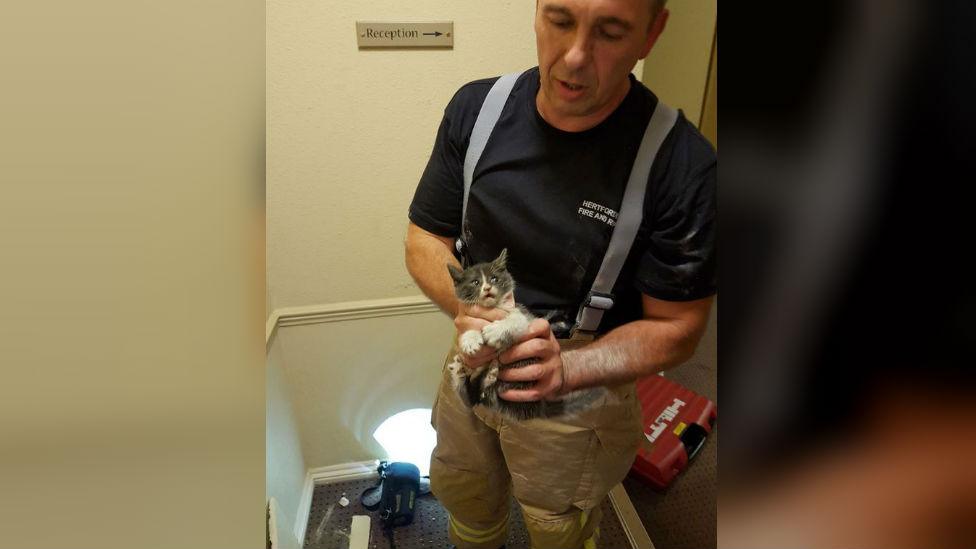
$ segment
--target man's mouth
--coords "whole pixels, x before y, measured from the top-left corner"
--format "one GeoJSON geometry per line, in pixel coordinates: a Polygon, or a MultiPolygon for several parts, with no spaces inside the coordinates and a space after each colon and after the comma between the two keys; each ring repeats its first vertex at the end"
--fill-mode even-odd
{"type": "Polygon", "coordinates": [[[577,91],[582,90],[585,86],[578,84],[565,81],[558,79],[556,80],[565,88],[570,91],[577,91]]]}

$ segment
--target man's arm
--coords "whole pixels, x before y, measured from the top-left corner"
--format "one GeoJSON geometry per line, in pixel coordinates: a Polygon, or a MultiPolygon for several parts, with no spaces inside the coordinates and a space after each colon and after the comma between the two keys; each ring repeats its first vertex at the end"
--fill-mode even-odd
{"type": "Polygon", "coordinates": [[[447,316],[455,317],[458,311],[458,301],[455,294],[453,283],[446,266],[450,264],[461,268],[453,253],[454,239],[433,234],[409,221],[405,243],[405,257],[407,270],[423,293],[433,301],[447,316]]]}
{"type": "Polygon", "coordinates": [[[644,318],[618,327],[600,339],[578,349],[562,353],[545,320],[533,321],[528,338],[500,356],[501,362],[508,363],[532,357],[540,357],[541,363],[505,370],[500,373],[500,378],[509,381],[536,381],[534,388],[518,391],[508,391],[501,395],[505,400],[523,401],[553,399],[572,390],[602,385],[612,385],[627,382],[671,368],[688,360],[692,356],[705,329],[714,297],[686,302],[673,302],[660,300],[643,295],[644,318]]]}
{"type": "Polygon", "coordinates": [[[644,318],[621,326],[589,345],[563,354],[565,383],[563,391],[600,385],[609,385],[631,381],[680,365],[691,358],[706,327],[714,297],[686,302],[665,301],[642,295],[644,318]]]}

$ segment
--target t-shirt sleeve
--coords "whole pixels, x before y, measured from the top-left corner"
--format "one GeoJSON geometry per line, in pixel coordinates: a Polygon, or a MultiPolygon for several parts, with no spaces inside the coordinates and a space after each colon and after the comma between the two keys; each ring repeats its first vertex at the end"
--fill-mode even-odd
{"type": "Polygon", "coordinates": [[[463,166],[468,140],[481,103],[491,85],[491,80],[483,80],[466,84],[454,96],[446,108],[435,139],[434,147],[416,190],[408,211],[409,220],[421,228],[437,235],[456,238],[460,233],[463,193],[463,166]]]}
{"type": "Polygon", "coordinates": [[[449,105],[440,124],[432,152],[409,207],[408,215],[411,222],[423,229],[440,236],[453,237],[459,235],[462,210],[463,178],[463,153],[458,144],[452,137],[454,126],[449,105]]]}
{"type": "Polygon", "coordinates": [[[635,285],[638,290],[652,297],[670,301],[688,301],[702,298],[715,294],[717,290],[716,227],[716,207],[717,165],[714,150],[693,128],[684,140],[688,145],[676,143],[670,164],[674,169],[660,186],[647,188],[650,194],[645,204],[645,224],[649,218],[651,222],[645,226],[645,247],[640,253],[635,285]]]}

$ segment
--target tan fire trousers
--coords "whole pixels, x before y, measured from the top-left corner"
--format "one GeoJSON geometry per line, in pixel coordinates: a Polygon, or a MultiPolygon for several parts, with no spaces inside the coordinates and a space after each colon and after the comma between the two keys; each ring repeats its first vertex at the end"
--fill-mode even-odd
{"type": "MultiPolygon", "coordinates": [[[[468,407],[450,384],[445,362],[444,373],[433,408],[431,422],[437,432],[437,445],[432,454],[430,474],[432,492],[449,512],[449,538],[460,549],[499,549],[507,540],[511,494],[519,502],[533,549],[592,549],[597,547],[602,502],[611,488],[622,480],[633,463],[642,434],[640,409],[633,383],[610,388],[584,412],[556,419],[511,420],[482,406],[468,407]]],[[[576,342],[560,342],[565,350],[576,342]]],[[[446,361],[452,360],[456,351],[452,350],[446,361]]]]}

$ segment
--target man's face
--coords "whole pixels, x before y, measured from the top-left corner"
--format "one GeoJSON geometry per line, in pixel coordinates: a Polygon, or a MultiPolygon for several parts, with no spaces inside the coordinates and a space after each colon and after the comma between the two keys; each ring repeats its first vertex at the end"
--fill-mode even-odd
{"type": "Polygon", "coordinates": [[[651,28],[651,12],[648,0],[538,0],[535,22],[540,73],[540,89],[537,104],[546,120],[571,123],[575,120],[592,119],[597,123],[611,113],[629,90],[628,75],[638,60],[646,56],[661,29],[651,28]]]}

